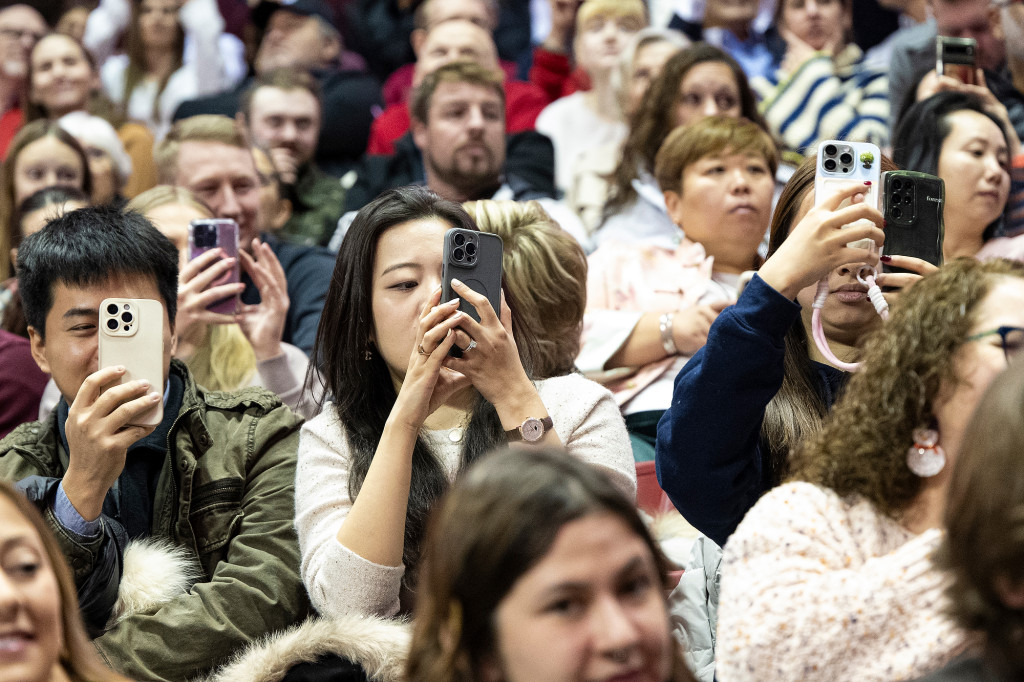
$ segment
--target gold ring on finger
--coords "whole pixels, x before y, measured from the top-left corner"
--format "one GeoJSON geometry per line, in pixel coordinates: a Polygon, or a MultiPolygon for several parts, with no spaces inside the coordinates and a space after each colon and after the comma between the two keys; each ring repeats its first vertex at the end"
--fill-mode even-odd
{"type": "Polygon", "coordinates": [[[423,348],[422,344],[418,344],[418,354],[420,355],[427,356],[431,355],[423,348]]]}

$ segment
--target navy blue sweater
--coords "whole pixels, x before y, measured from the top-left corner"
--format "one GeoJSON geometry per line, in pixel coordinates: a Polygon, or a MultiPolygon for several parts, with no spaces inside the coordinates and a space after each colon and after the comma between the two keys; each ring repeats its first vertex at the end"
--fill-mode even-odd
{"type": "MultiPolygon", "coordinates": [[[[671,407],[662,416],[657,430],[656,461],[658,480],[676,507],[691,524],[718,544],[723,546],[746,513],[772,485],[769,463],[770,451],[759,435],[766,407],[782,386],[786,334],[792,324],[800,324],[800,305],[783,296],[755,275],[735,304],[723,311],[710,329],[706,345],[690,359],[676,377],[671,407]]],[[[830,407],[846,379],[846,372],[815,362],[815,384],[824,404],[830,407]]]]}

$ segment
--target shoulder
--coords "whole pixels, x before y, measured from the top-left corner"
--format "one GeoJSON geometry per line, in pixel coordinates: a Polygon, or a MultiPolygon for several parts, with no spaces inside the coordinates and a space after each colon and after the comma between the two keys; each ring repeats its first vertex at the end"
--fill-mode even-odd
{"type": "Polygon", "coordinates": [[[543,401],[556,425],[571,426],[578,425],[603,401],[609,401],[614,405],[612,394],[603,386],[577,373],[541,380],[536,383],[538,393],[543,401]]]}
{"type": "MultiPolygon", "coordinates": [[[[203,421],[211,432],[223,430],[232,431],[245,423],[249,423],[244,438],[256,438],[267,437],[267,430],[275,431],[297,432],[303,422],[302,418],[285,406],[277,395],[263,388],[257,387],[247,387],[232,391],[218,391],[208,392],[200,388],[196,389],[203,421]]],[[[182,407],[182,413],[188,409],[188,402],[182,407]]]]}

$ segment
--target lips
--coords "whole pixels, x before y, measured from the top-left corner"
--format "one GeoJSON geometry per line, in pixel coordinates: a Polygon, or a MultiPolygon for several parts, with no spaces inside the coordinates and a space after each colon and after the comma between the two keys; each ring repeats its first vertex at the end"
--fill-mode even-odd
{"type": "Polygon", "coordinates": [[[858,303],[867,299],[867,289],[860,284],[854,283],[843,285],[832,291],[832,294],[840,301],[844,303],[858,303]]]}
{"type": "Polygon", "coordinates": [[[736,205],[730,209],[729,213],[757,213],[757,208],[754,204],[750,203],[742,203],[736,205]]]}
{"type": "Polygon", "coordinates": [[[24,653],[34,639],[29,633],[23,632],[15,632],[0,636],[0,657],[16,657],[24,653]]]}

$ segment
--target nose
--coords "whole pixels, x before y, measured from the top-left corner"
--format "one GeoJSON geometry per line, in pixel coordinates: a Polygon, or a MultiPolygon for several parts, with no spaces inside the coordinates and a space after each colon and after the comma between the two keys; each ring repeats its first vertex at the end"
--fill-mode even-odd
{"type": "Polygon", "coordinates": [[[21,600],[21,596],[10,578],[5,571],[0,571],[0,624],[5,623],[10,623],[16,620],[21,600]]]}
{"type": "Polygon", "coordinates": [[[237,195],[229,183],[225,184],[217,198],[217,206],[211,206],[217,217],[238,220],[242,212],[241,204],[237,195]]]}
{"type": "Polygon", "coordinates": [[[467,125],[472,131],[483,130],[485,119],[482,109],[478,106],[474,106],[469,109],[467,117],[467,125]]]}
{"type": "Polygon", "coordinates": [[[816,0],[807,0],[805,4],[805,12],[809,15],[818,15],[820,11],[820,8],[816,0]]]}
{"type": "Polygon", "coordinates": [[[985,163],[985,178],[991,182],[998,184],[1002,177],[1006,172],[999,160],[993,153],[986,156],[985,163]]]}
{"type": "Polygon", "coordinates": [[[720,111],[714,96],[705,96],[702,103],[702,109],[704,116],[709,117],[718,115],[720,111]]]}
{"type": "Polygon", "coordinates": [[[733,192],[740,193],[748,193],[751,189],[751,179],[748,171],[744,168],[736,168],[732,174],[732,183],[731,188],[733,192]]]}
{"type": "Polygon", "coordinates": [[[640,632],[630,613],[618,599],[610,595],[600,599],[595,606],[595,616],[593,620],[593,627],[596,649],[604,655],[611,656],[620,661],[623,650],[629,652],[639,644],[640,638],[640,632]]]}

